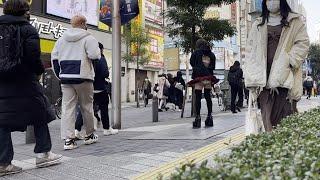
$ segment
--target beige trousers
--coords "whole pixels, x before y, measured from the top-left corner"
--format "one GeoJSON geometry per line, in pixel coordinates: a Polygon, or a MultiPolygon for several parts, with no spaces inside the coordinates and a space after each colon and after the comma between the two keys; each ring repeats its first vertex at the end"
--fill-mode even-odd
{"type": "Polygon", "coordinates": [[[62,84],[61,86],[63,95],[62,98],[62,110],[61,131],[61,135],[62,139],[75,138],[75,130],[76,112],[77,106],[79,103],[80,108],[83,118],[83,124],[87,135],[91,135],[94,131],[94,119],[93,104],[93,100],[94,90],[92,82],[85,82],[80,84],[62,84]]]}

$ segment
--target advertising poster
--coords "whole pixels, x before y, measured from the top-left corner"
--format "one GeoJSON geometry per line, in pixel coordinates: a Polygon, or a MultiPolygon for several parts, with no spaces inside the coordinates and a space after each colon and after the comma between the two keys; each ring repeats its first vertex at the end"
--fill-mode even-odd
{"type": "MultiPolygon", "coordinates": [[[[134,18],[139,14],[139,7],[138,0],[121,0],[120,9],[121,23],[122,25],[126,24],[134,18]]],[[[112,1],[110,0],[100,0],[99,11],[99,21],[109,26],[113,25],[112,24],[112,1]]]]}
{"type": "Polygon", "coordinates": [[[150,62],[145,66],[149,67],[158,68],[162,68],[163,66],[164,61],[163,57],[164,51],[164,44],[163,31],[159,29],[155,28],[153,28],[150,26],[149,26],[145,28],[148,29],[148,34],[151,39],[149,46],[149,50],[152,55],[151,58],[150,62]]]}
{"type": "Polygon", "coordinates": [[[88,24],[97,26],[98,24],[98,0],[47,0],[47,13],[53,15],[65,18],[70,19],[75,15],[80,14],[84,15],[87,18],[88,24]]]}
{"type": "MultiPolygon", "coordinates": [[[[0,4],[2,4],[6,2],[6,0],[0,0],[0,4]]],[[[32,0],[27,0],[29,3],[30,5],[32,2],[32,0]]]]}
{"type": "Polygon", "coordinates": [[[155,23],[161,25],[163,24],[163,18],[162,13],[163,9],[162,4],[163,3],[162,0],[146,0],[145,3],[145,7],[146,11],[145,12],[145,16],[146,20],[151,21],[153,23],[155,23]]]}

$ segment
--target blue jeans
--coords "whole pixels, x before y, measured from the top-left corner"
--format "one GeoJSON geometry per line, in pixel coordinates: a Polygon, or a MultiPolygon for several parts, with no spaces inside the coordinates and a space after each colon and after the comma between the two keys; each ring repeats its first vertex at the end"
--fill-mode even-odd
{"type": "MultiPolygon", "coordinates": [[[[9,165],[13,159],[14,154],[10,128],[2,127],[0,127],[0,165],[9,165]]],[[[36,143],[34,150],[35,153],[45,153],[50,151],[52,147],[50,134],[49,129],[47,124],[43,124],[39,125],[35,125],[34,128],[36,143]]]]}

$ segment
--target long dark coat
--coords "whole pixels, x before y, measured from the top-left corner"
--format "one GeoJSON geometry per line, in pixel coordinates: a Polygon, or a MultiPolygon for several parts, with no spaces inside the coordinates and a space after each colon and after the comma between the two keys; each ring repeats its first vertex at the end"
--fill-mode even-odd
{"type": "Polygon", "coordinates": [[[45,97],[43,89],[38,80],[38,77],[44,72],[44,68],[40,58],[41,51],[40,50],[40,41],[38,33],[36,29],[23,17],[4,15],[0,17],[0,24],[18,24],[21,28],[21,38],[23,41],[23,56],[21,60],[21,64],[14,74],[8,78],[0,77],[0,127],[7,127],[11,129],[11,131],[24,131],[27,125],[31,125],[44,123],[48,123],[55,119],[55,118],[47,98],[45,97]]]}

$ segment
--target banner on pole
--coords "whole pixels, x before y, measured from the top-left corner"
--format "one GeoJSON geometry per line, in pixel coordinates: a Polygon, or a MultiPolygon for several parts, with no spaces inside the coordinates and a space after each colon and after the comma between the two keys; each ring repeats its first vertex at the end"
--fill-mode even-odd
{"type": "MultiPolygon", "coordinates": [[[[139,14],[139,7],[138,0],[121,0],[120,8],[121,24],[123,25],[128,23],[129,22],[139,14]]],[[[112,0],[100,0],[100,7],[99,18],[100,22],[101,22],[111,27],[112,23],[112,0]]]]}

